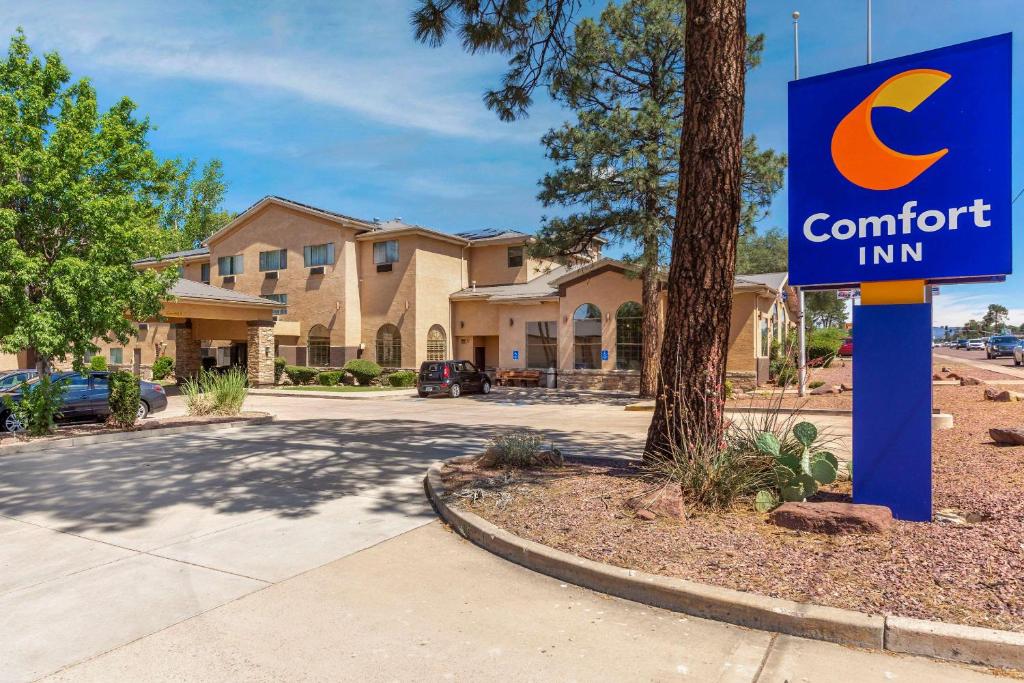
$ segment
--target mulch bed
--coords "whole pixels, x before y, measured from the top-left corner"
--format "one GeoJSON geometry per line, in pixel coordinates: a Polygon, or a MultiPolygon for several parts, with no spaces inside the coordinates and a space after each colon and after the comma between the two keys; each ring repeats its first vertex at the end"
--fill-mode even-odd
{"type": "MultiPolygon", "coordinates": [[[[935,387],[935,404],[954,414],[955,429],[933,432],[935,509],[954,508],[969,517],[987,520],[967,525],[896,522],[891,532],[875,535],[822,536],[774,527],[746,504],[726,514],[694,513],[683,522],[660,519],[650,522],[635,517],[625,507],[626,500],[651,488],[633,466],[570,466],[557,470],[512,472],[510,481],[498,470],[478,470],[473,465],[446,468],[446,483],[455,503],[520,536],[600,562],[782,598],[879,614],[891,614],[1024,632],[1024,447],[998,447],[990,439],[986,430],[994,426],[1024,426],[1024,404],[985,402],[982,387],[935,387]],[[468,483],[492,476],[487,495],[476,500],[466,497],[468,483]]],[[[848,501],[850,486],[846,481],[818,494],[823,498],[848,501]]]]}
{"type": "Polygon", "coordinates": [[[268,413],[253,411],[244,411],[238,415],[232,416],[217,415],[195,416],[183,416],[164,418],[150,418],[138,423],[132,429],[123,429],[110,426],[104,423],[89,422],[60,424],[54,434],[43,437],[32,437],[4,432],[0,432],[0,451],[7,446],[34,443],[54,442],[69,438],[127,432],[134,432],[191,425],[212,424],[252,419],[269,415],[268,413]]]}

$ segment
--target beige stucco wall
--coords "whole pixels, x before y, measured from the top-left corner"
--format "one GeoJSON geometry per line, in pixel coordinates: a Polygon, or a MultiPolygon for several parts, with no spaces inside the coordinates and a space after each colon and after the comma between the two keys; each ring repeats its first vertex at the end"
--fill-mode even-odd
{"type": "Polygon", "coordinates": [[[17,369],[20,367],[18,354],[12,354],[0,353],[0,371],[17,369]]]}
{"type": "Polygon", "coordinates": [[[393,324],[400,330],[402,345],[402,366],[413,367],[415,356],[415,314],[416,292],[415,261],[416,256],[415,237],[399,237],[399,261],[393,264],[391,272],[377,272],[373,259],[373,243],[397,238],[382,235],[377,239],[357,242],[361,297],[361,339],[365,345],[362,357],[377,362],[376,343],[377,331],[385,324],[393,324]]]}
{"type": "Polygon", "coordinates": [[[474,246],[467,249],[469,264],[469,276],[468,287],[475,280],[477,287],[484,286],[525,283],[544,273],[556,268],[558,264],[552,261],[524,257],[523,265],[517,268],[508,268],[508,247],[513,246],[526,246],[523,244],[500,244],[496,245],[474,246]]]}
{"type": "Polygon", "coordinates": [[[642,284],[640,278],[632,278],[613,271],[604,271],[594,276],[572,284],[565,288],[565,296],[560,299],[559,322],[559,370],[570,370],[574,368],[574,334],[573,315],[578,307],[587,303],[596,305],[600,309],[602,317],[602,341],[601,348],[609,351],[609,360],[600,362],[600,370],[609,371],[616,368],[616,336],[615,315],[621,305],[629,301],[642,302],[642,284]]]}
{"type": "Polygon", "coordinates": [[[416,254],[415,343],[415,363],[408,367],[418,367],[426,358],[426,343],[429,330],[433,325],[440,325],[445,332],[446,348],[446,358],[453,354],[452,339],[452,313],[449,295],[463,288],[465,280],[463,250],[460,245],[418,236],[416,243],[416,254]]]}
{"type": "Polygon", "coordinates": [[[346,347],[346,358],[354,357],[359,338],[360,298],[358,288],[358,275],[351,272],[356,260],[357,247],[353,242],[357,230],[318,216],[276,204],[268,204],[210,243],[211,285],[253,295],[284,294],[288,296],[287,313],[280,320],[301,322],[297,343],[305,346],[309,330],[316,325],[323,325],[329,332],[331,347],[346,347]],[[335,263],[326,266],[324,275],[310,275],[303,262],[303,247],[330,242],[335,244],[335,263]],[[259,268],[259,253],[276,249],[287,249],[287,269],[278,270],[278,280],[267,280],[259,268]],[[234,284],[225,283],[217,271],[218,258],[239,254],[244,258],[243,274],[235,276],[234,284]]]}
{"type": "Polygon", "coordinates": [[[736,293],[734,297],[727,355],[727,372],[756,372],[755,352],[757,311],[757,301],[758,297],[756,293],[736,293]]]}

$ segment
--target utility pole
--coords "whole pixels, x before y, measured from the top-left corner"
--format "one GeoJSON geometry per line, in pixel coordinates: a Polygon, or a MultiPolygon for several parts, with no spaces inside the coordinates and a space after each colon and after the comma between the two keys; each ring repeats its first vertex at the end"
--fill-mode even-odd
{"type": "Polygon", "coordinates": [[[866,63],[871,65],[872,61],[872,0],[867,0],[866,11],[866,63]]]}
{"type": "MultiPolygon", "coordinates": [[[[805,313],[805,291],[801,288],[798,293],[798,312],[797,316],[798,326],[798,394],[799,398],[805,396],[807,383],[806,360],[806,336],[805,313]]],[[[799,10],[792,12],[793,24],[794,80],[799,80],[799,10]]]]}

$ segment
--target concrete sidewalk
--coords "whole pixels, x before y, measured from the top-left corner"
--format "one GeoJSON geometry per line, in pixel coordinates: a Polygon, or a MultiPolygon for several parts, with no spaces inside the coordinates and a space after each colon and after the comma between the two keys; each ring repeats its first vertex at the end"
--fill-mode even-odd
{"type": "Polygon", "coordinates": [[[681,680],[741,682],[850,681],[975,682],[1001,680],[973,669],[922,659],[865,652],[702,620],[609,597],[538,575],[477,548],[435,522],[366,550],[249,595],[56,674],[48,680],[81,681],[391,680],[580,680],[584,681],[681,680]]]}

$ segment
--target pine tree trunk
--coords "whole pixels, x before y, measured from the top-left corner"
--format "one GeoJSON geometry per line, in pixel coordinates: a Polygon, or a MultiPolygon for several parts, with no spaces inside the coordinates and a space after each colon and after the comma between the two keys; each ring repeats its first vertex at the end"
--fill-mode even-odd
{"type": "Polygon", "coordinates": [[[642,349],[639,397],[644,398],[654,398],[657,392],[659,369],[659,358],[663,328],[663,317],[659,294],[660,286],[658,279],[658,255],[659,247],[657,239],[652,239],[644,246],[644,268],[642,274],[642,349]]]}
{"type": "Polygon", "coordinates": [[[667,306],[657,402],[644,454],[649,459],[672,451],[677,444],[687,443],[687,453],[703,447],[717,448],[723,437],[724,384],[741,204],[741,155],[744,99],[744,60],[746,43],[745,0],[690,0],[687,4],[685,51],[687,60],[684,88],[684,117],[680,148],[681,172],[667,293],[667,306]]]}

